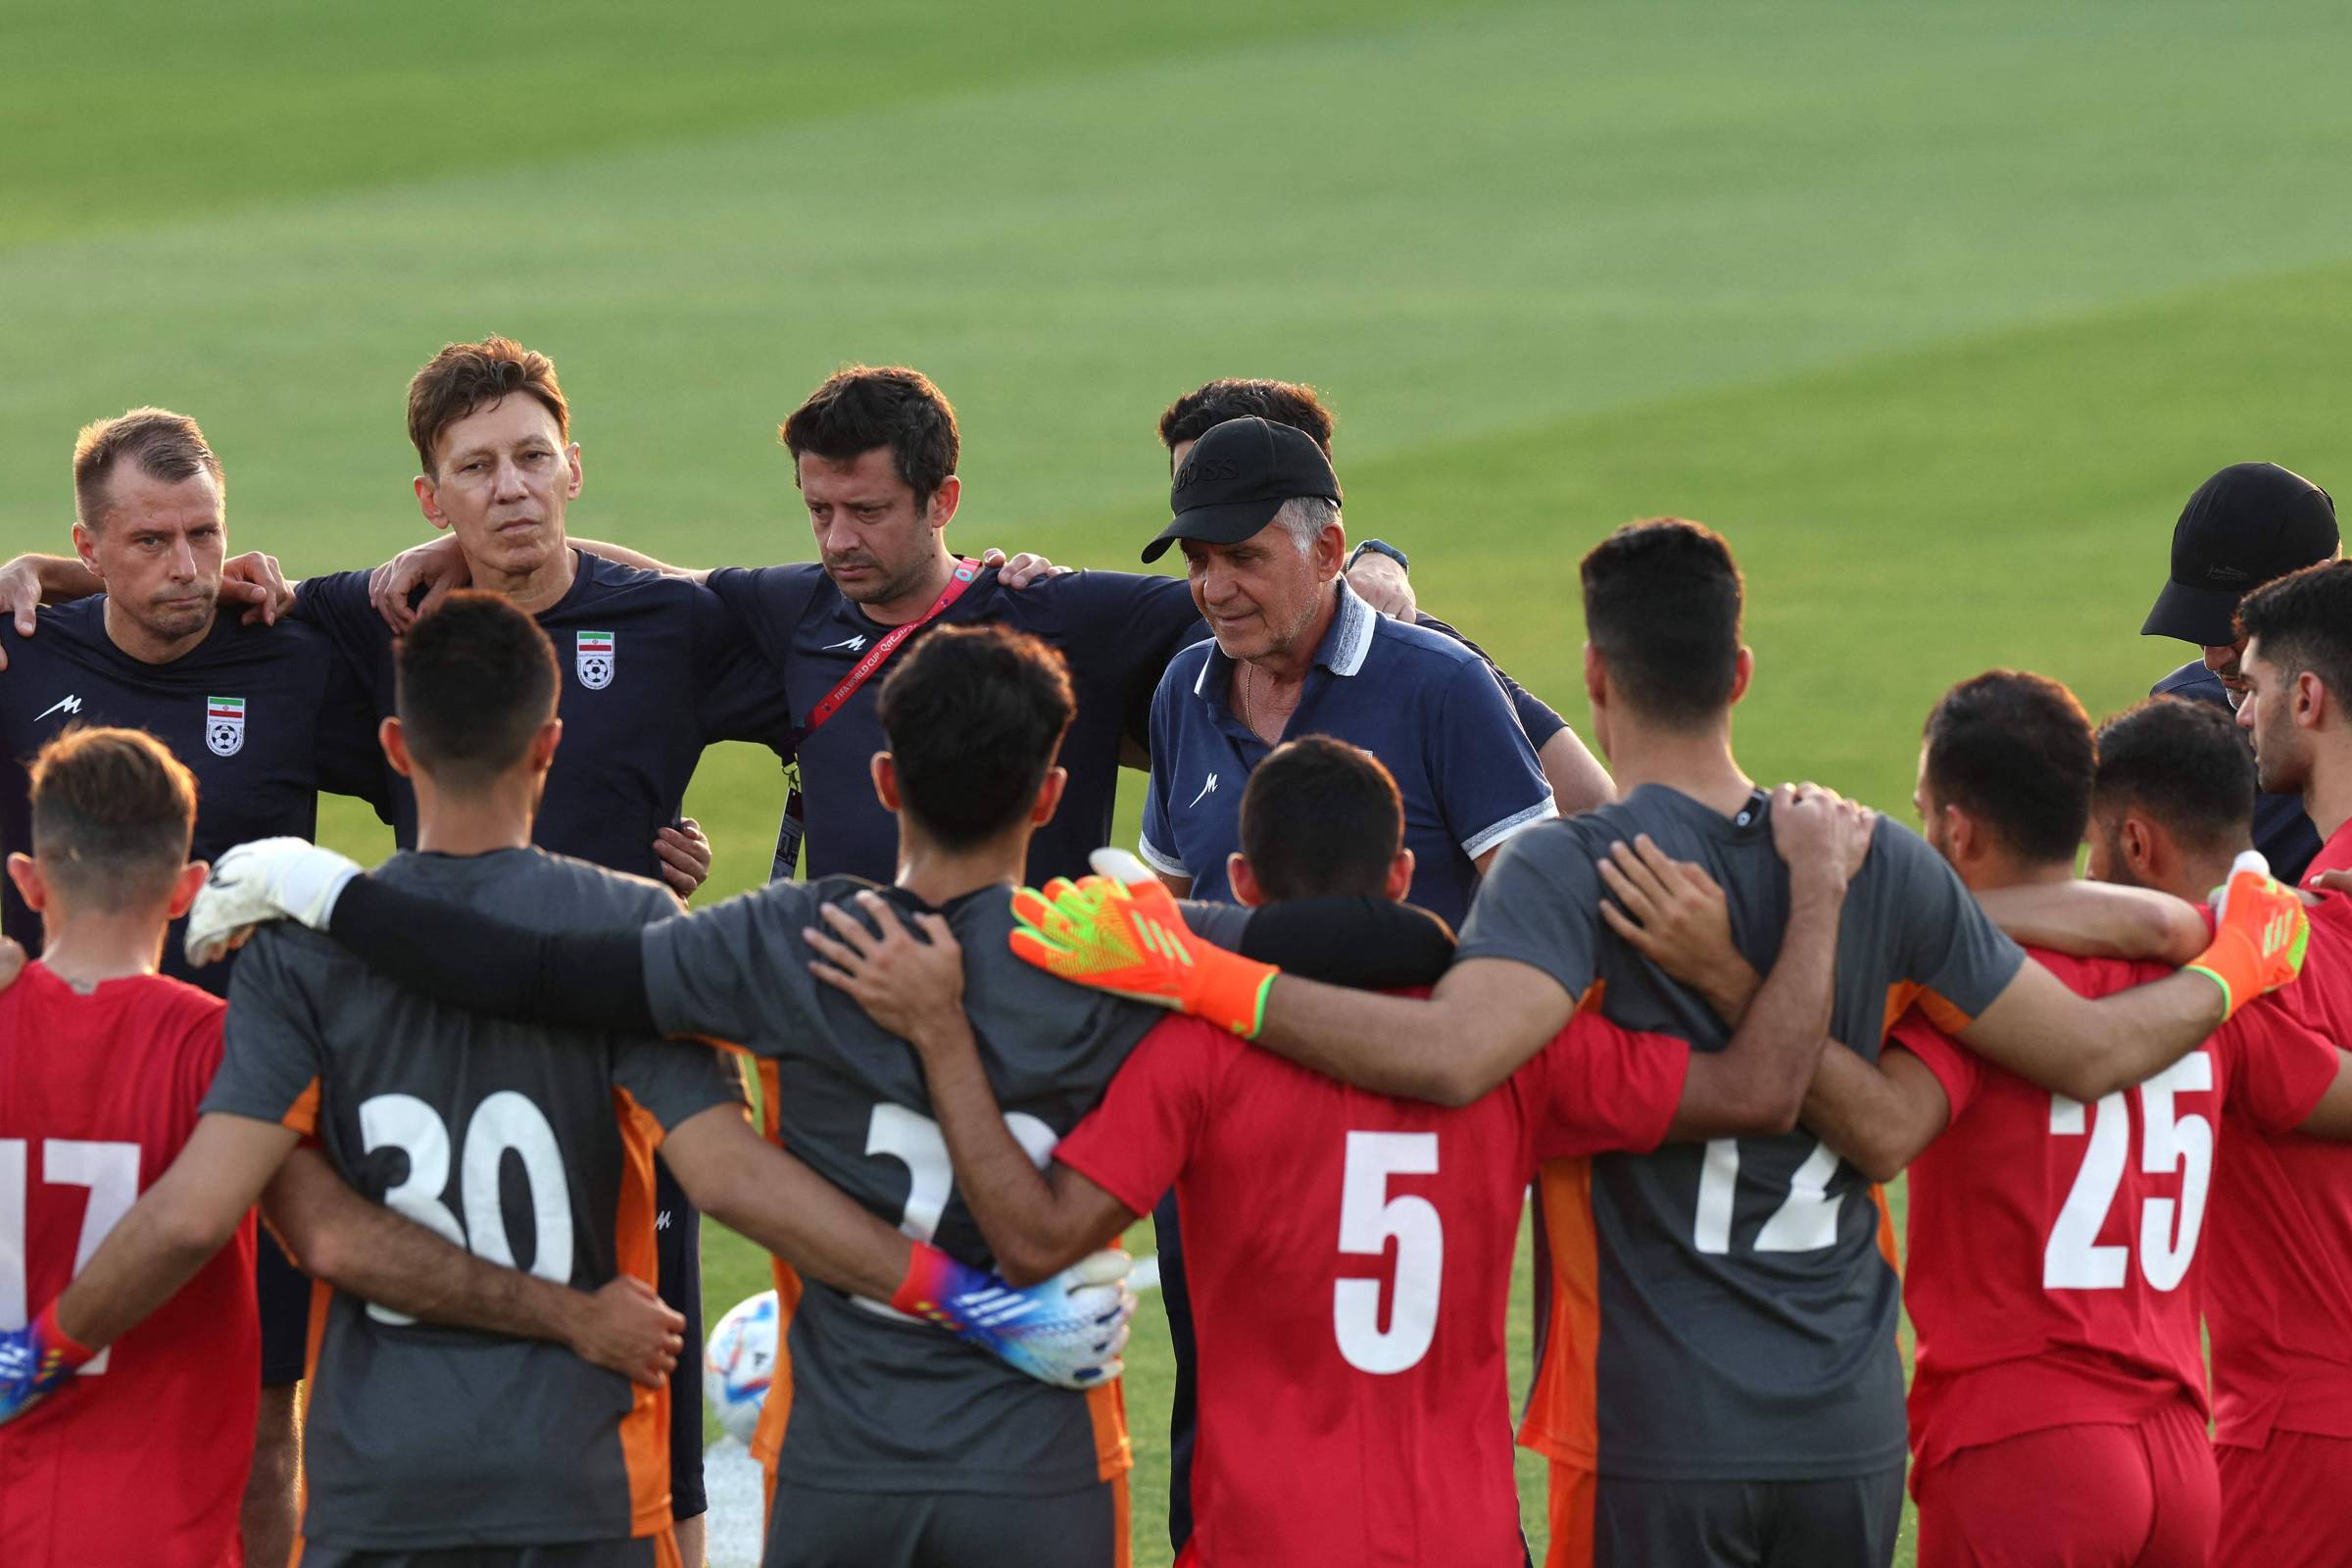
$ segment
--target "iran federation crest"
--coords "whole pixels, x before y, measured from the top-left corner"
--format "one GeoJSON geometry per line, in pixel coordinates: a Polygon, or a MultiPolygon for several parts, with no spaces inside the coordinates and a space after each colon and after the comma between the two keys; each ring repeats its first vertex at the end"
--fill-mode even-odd
{"type": "Polygon", "coordinates": [[[580,684],[589,689],[604,689],[612,683],[615,666],[615,638],[612,632],[580,630],[575,635],[575,670],[580,684]]]}
{"type": "Polygon", "coordinates": [[[246,704],[244,699],[235,697],[207,697],[206,741],[213,753],[225,757],[236,755],[241,750],[245,737],[246,704]]]}

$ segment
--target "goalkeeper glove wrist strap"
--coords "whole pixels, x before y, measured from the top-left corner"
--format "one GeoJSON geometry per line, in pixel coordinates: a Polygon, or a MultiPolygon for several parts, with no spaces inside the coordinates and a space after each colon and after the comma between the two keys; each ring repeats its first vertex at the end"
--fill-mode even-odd
{"type": "Polygon", "coordinates": [[[990,1275],[963,1265],[931,1244],[916,1242],[912,1247],[907,1272],[889,1302],[896,1310],[931,1321],[958,1333],[964,1326],[951,1304],[995,1281],[990,1275]]]}
{"type": "Polygon", "coordinates": [[[61,1382],[96,1356],[96,1350],[80,1344],[64,1331],[58,1322],[56,1302],[52,1301],[33,1322],[32,1333],[36,1363],[33,1375],[35,1388],[45,1389],[61,1382]]]}

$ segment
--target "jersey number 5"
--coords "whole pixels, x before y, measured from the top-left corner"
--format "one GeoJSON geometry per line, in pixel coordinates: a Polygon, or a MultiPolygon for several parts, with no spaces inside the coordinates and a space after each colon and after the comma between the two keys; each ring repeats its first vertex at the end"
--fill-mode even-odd
{"type": "MultiPolygon", "coordinates": [[[[2213,1089],[2212,1060],[2199,1049],[2138,1086],[2143,1122],[2140,1167],[2143,1173],[2181,1173],[2180,1199],[2147,1198],[2141,1210],[2137,1249],[2141,1275],[2157,1291],[2170,1292],[2182,1282],[2193,1258],[2210,1183],[2215,1143],[2211,1120],[2200,1114],[2175,1115],[2174,1095],[2213,1089]]],[[[2114,1092],[2087,1108],[2073,1099],[2053,1094],[2050,1127],[2052,1136],[2089,1136],[2089,1146],[2044,1248],[2044,1290],[2109,1290],[2124,1286],[2131,1247],[2096,1243],[2123,1178],[2131,1138],[2131,1119],[2123,1092],[2114,1092]]]]}
{"type": "MultiPolygon", "coordinates": [[[[137,1199],[141,1150],[137,1143],[53,1139],[42,1141],[41,1180],[47,1185],[83,1187],[89,1190],[72,1272],[76,1276],[137,1199]]],[[[21,1329],[28,1320],[26,1265],[28,1140],[0,1140],[0,1328],[21,1329]]],[[[79,1370],[84,1377],[105,1372],[112,1350],[100,1352],[79,1370]]]]}
{"type": "MultiPolygon", "coordinates": [[[[365,1149],[397,1148],[408,1156],[407,1178],[384,1194],[384,1204],[481,1258],[506,1267],[516,1267],[501,1200],[500,1167],[509,1151],[517,1154],[528,1183],[536,1231],[536,1252],[528,1271],[543,1279],[568,1284],[573,1270],[574,1242],[568,1185],[555,1132],[540,1107],[518,1092],[500,1091],[485,1098],[470,1116],[462,1152],[459,1188],[465,1224],[442,1201],[449,1183],[452,1141],[448,1127],[434,1106],[416,1097],[398,1093],[373,1096],[359,1105],[359,1120],[365,1149]]],[[[369,1302],[368,1316],[392,1326],[414,1324],[415,1318],[369,1302]]]]}
{"type": "Polygon", "coordinates": [[[1407,1370],[1424,1358],[1434,1338],[1443,1277],[1444,1238],[1439,1210],[1425,1198],[1414,1194],[1389,1195],[1390,1178],[1400,1175],[1436,1175],[1440,1165],[1437,1134],[1350,1131],[1347,1136],[1339,1245],[1342,1253],[1381,1257],[1394,1238],[1397,1256],[1388,1328],[1380,1328],[1382,1280],[1347,1277],[1336,1282],[1332,1316],[1338,1348],[1349,1364],[1371,1374],[1393,1374],[1407,1370]]]}

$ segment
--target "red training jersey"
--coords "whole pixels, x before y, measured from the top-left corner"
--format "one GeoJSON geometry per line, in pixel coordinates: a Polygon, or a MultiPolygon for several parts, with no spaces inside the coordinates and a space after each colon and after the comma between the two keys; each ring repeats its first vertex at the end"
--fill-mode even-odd
{"type": "MultiPolygon", "coordinates": [[[[1932,1466],[1961,1449],[2059,1425],[2137,1422],[2182,1396],[2205,1411],[2205,1377],[2199,1322],[2202,1240],[2217,1172],[2238,1159],[2248,1139],[2237,1133],[2217,1161],[2224,1110],[2263,1128],[2289,1130],[2309,1115],[2335,1077],[2337,1054],[2277,997],[2250,1005],[2169,1069],[2088,1105],[2038,1087],[1957,1045],[1914,1010],[1899,1021],[1890,1043],[1914,1053],[1937,1077],[1951,1104],[1950,1125],[1910,1166],[1906,1300],[1917,1332],[1916,1371],[1910,1397],[1910,1442],[1919,1466],[1932,1466]]],[[[2079,995],[2103,997],[2175,972],[2165,965],[2029,951],[2079,995]]]]}
{"type": "MultiPolygon", "coordinates": [[[[2352,1440],[2352,1147],[2312,1137],[2232,1126],[2230,1157],[2222,1162],[2213,1193],[2213,1267],[2207,1283],[2207,1316],[2212,1345],[2217,1444],[2261,1448],[2275,1430],[2352,1440]]],[[[2311,936],[2302,977],[2285,992],[2321,1035],[2352,1045],[2352,899],[2330,893],[2310,910],[2311,936]]],[[[2352,868],[2352,822],[2332,834],[2306,872],[2307,883],[2325,870],[2352,868]]]]}
{"type": "MultiPolygon", "coordinates": [[[[166,1304],[35,1408],[0,1430],[0,1563],[19,1568],[135,1562],[146,1568],[232,1568],[241,1561],[237,1513],[251,1456],[260,1377],[251,1216],[235,1239],[166,1304]]],[[[221,1057],[224,1004],[187,984],[161,977],[117,978],[81,995],[35,961],[0,997],[0,1324],[19,1328],[59,1294],[135,1200],[171,1164],[194,1128],[198,1105],[221,1057]]]]}
{"type": "Polygon", "coordinates": [[[1054,1155],[1141,1214],[1175,1186],[1196,1326],[1200,1421],[1192,1481],[1196,1531],[1186,1560],[1216,1568],[1311,1562],[1517,1564],[1523,1562],[1504,1352],[1505,1313],[1524,1193],[1540,1161],[1611,1150],[1652,1150],[1666,1135],[1687,1074],[1690,1050],[1680,1039],[1628,1033],[1587,1012],[1490,1096],[1454,1109],[1366,1093],[1290,1063],[1191,1019],[1168,1020],[1146,1037],[1112,1082],[1103,1103],[1061,1142],[1054,1155]]]}

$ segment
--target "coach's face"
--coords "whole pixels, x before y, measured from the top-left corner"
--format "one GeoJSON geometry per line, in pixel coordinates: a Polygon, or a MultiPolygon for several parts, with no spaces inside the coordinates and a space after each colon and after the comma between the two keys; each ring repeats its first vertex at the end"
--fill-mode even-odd
{"type": "Polygon", "coordinates": [[[220,584],[225,548],[222,494],[214,477],[203,469],[183,480],[161,480],[125,463],[110,478],[106,508],[95,528],[76,523],[74,533],[80,560],[103,581],[112,609],[161,645],[192,639],[210,628],[220,584]]]}
{"type": "Polygon", "coordinates": [[[485,573],[508,577],[527,576],[548,564],[565,547],[564,514],[568,500],[579,495],[584,478],[577,444],[565,445],[552,413],[534,397],[519,393],[474,410],[448,426],[435,443],[435,469],[414,481],[420,507],[435,526],[452,530],[479,580],[485,573]]]}
{"type": "Polygon", "coordinates": [[[2258,642],[2249,645],[2241,662],[2248,693],[2237,710],[2237,723],[2248,732],[2255,749],[2260,788],[2267,792],[2291,795],[2301,793],[2310,773],[2310,733],[2297,723],[2298,687],[2306,677],[2285,678],[2279,667],[2262,657],[2258,642]]]}
{"type": "Polygon", "coordinates": [[[1248,662],[1288,653],[1308,634],[1342,565],[1344,535],[1338,526],[1325,528],[1303,553],[1285,525],[1275,521],[1236,544],[1221,544],[1190,539],[1181,540],[1193,600],[1226,657],[1248,662]]]}
{"type": "Polygon", "coordinates": [[[940,535],[955,514],[959,499],[959,480],[952,474],[920,505],[911,486],[900,475],[891,449],[878,446],[844,464],[807,453],[797,459],[797,475],[818,551],[827,573],[845,597],[863,606],[892,607],[922,592],[934,576],[945,548],[940,535]]]}
{"type": "Polygon", "coordinates": [[[2240,708],[2246,699],[2248,687],[2242,668],[2242,660],[2246,644],[2240,640],[2233,644],[2205,646],[2201,648],[2202,660],[2206,667],[2214,673],[2224,688],[2229,702],[2232,709],[2240,708]]]}

